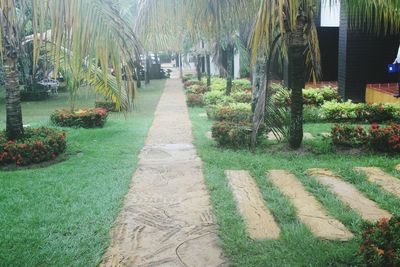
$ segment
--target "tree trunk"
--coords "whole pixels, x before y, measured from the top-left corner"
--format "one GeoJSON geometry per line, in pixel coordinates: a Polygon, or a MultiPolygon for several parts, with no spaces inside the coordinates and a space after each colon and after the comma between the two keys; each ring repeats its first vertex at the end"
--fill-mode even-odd
{"type": "Polygon", "coordinates": [[[148,53],[146,53],[145,62],[145,83],[146,85],[150,83],[150,62],[148,53]]]}
{"type": "Polygon", "coordinates": [[[198,81],[201,81],[202,76],[201,73],[201,56],[199,55],[197,55],[197,60],[196,69],[198,81]]]}
{"type": "Polygon", "coordinates": [[[292,90],[291,99],[291,118],[289,130],[289,144],[292,149],[298,149],[301,145],[303,138],[303,97],[302,90],[305,86],[305,58],[306,42],[304,34],[305,18],[300,10],[297,19],[297,27],[295,32],[291,33],[288,39],[288,87],[292,90]]]}
{"type": "Polygon", "coordinates": [[[16,67],[17,60],[17,56],[10,56],[6,55],[3,66],[5,74],[6,101],[6,131],[8,139],[13,140],[20,138],[24,135],[24,132],[22,118],[22,112],[20,99],[20,95],[18,75],[17,66],[16,67]]]}
{"type": "Polygon", "coordinates": [[[183,63],[182,56],[183,55],[179,54],[179,59],[178,57],[179,64],[180,78],[183,79],[183,63]]]}
{"type": "Polygon", "coordinates": [[[136,80],[137,88],[141,88],[141,84],[140,71],[140,65],[138,62],[137,65],[135,69],[136,69],[136,76],[137,82],[136,80]]]}
{"type": "Polygon", "coordinates": [[[208,87],[211,86],[211,62],[210,55],[207,55],[206,57],[207,73],[207,85],[208,87]]]}
{"type": "Polygon", "coordinates": [[[227,81],[226,94],[228,97],[231,93],[232,89],[232,83],[234,76],[234,48],[233,44],[228,44],[227,49],[227,81]]]}

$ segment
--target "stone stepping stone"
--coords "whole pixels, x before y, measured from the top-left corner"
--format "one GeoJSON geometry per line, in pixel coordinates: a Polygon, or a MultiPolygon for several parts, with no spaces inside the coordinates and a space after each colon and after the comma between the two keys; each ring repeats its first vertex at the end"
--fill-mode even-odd
{"type": "Polygon", "coordinates": [[[398,197],[400,197],[400,179],[399,179],[388,174],[383,171],[379,168],[373,167],[356,167],[355,170],[366,174],[369,182],[377,184],[379,186],[388,192],[393,194],[398,197]]]}
{"type": "Polygon", "coordinates": [[[230,186],[234,195],[238,209],[242,216],[245,222],[247,232],[252,239],[278,239],[280,234],[280,229],[271,213],[267,208],[260,192],[254,180],[247,171],[233,171],[227,170],[225,173],[229,181],[230,186]]]}
{"type": "Polygon", "coordinates": [[[353,238],[353,234],[339,221],[329,216],[318,201],[311,195],[307,191],[297,178],[289,172],[284,170],[272,170],[266,173],[273,184],[280,189],[280,190],[285,196],[289,198],[297,211],[299,219],[307,226],[308,226],[311,232],[317,237],[328,240],[335,240],[346,241],[353,238]]]}
{"type": "Polygon", "coordinates": [[[344,181],[338,176],[329,170],[316,168],[307,170],[307,174],[316,178],[320,183],[328,188],[332,192],[337,195],[337,197],[351,208],[357,212],[363,219],[372,222],[378,221],[382,218],[391,218],[392,216],[390,213],[378,207],[378,205],[373,201],[367,198],[355,187],[351,184],[344,181]]]}

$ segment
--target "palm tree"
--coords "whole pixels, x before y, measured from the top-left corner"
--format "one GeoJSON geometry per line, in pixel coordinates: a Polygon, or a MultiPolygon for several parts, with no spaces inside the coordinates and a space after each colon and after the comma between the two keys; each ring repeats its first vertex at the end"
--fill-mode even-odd
{"type": "MultiPolygon", "coordinates": [[[[123,99],[130,99],[134,97],[134,85],[133,81],[134,65],[127,62],[133,62],[132,58],[140,53],[141,46],[129,24],[121,18],[119,1],[113,3],[105,0],[60,0],[56,1],[36,0],[28,1],[32,6],[33,43],[34,47],[33,57],[34,67],[38,60],[42,45],[47,42],[51,44],[49,53],[54,61],[54,74],[58,73],[62,62],[74,70],[81,69],[83,76],[90,80],[97,90],[104,92],[116,102],[118,106],[127,106],[123,99]],[[111,65],[116,75],[114,83],[109,80],[108,69],[111,65]],[[123,72],[128,79],[123,80],[123,72]],[[46,32],[52,33],[47,36],[46,32]]],[[[19,86],[16,64],[20,46],[23,38],[19,33],[17,21],[18,13],[26,8],[27,1],[10,1],[0,0],[0,49],[3,61],[6,79],[7,126],[6,130],[8,139],[15,139],[23,136],[22,116],[20,103],[19,86]]]]}
{"type": "MultiPolygon", "coordinates": [[[[256,57],[266,57],[267,61],[271,62],[273,54],[277,51],[287,60],[286,68],[288,80],[288,87],[292,90],[291,99],[291,120],[289,130],[289,143],[292,148],[296,149],[300,147],[303,137],[303,103],[302,90],[305,86],[306,72],[306,57],[313,65],[314,69],[318,75],[319,65],[319,48],[316,27],[314,23],[314,16],[318,0],[272,0],[270,1],[262,1],[255,25],[254,25],[251,43],[253,62],[256,57]],[[276,50],[277,39],[280,39],[280,49],[276,50]]],[[[264,118],[255,113],[256,122],[253,131],[258,132],[259,121],[264,118]]],[[[265,99],[261,98],[256,105],[265,106],[265,99]]],[[[259,112],[264,113],[265,109],[255,107],[259,112]]],[[[267,69],[265,75],[269,75],[270,69],[267,69]]],[[[268,88],[268,78],[265,90],[268,88]]],[[[263,93],[262,96],[265,97],[267,93],[263,93]]]]}

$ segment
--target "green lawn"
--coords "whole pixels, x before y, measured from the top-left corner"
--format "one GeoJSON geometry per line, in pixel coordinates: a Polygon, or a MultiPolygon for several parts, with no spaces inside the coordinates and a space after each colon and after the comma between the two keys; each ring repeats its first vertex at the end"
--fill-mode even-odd
{"type": "MultiPolygon", "coordinates": [[[[123,197],[127,193],[131,178],[137,163],[138,154],[144,143],[145,138],[152,121],[154,112],[164,85],[164,81],[152,81],[151,85],[140,90],[135,111],[126,118],[121,114],[112,114],[103,129],[67,129],[68,141],[67,160],[45,168],[25,169],[14,171],[0,171],[0,266],[96,266],[101,260],[109,241],[109,231],[122,204],[123,197]]],[[[63,94],[48,101],[23,104],[24,123],[34,126],[49,124],[49,113],[63,106],[68,107],[67,96],[63,94]]],[[[89,92],[81,92],[79,106],[93,106],[96,96],[89,92]]],[[[0,128],[4,128],[4,101],[0,103],[1,117],[0,128]]]]}
{"type": "MultiPolygon", "coordinates": [[[[222,240],[224,250],[233,266],[363,266],[363,262],[359,254],[359,241],[362,223],[361,217],[348,208],[331,193],[318,184],[314,178],[303,175],[308,168],[328,168],[342,176],[345,180],[353,184],[383,208],[394,214],[400,215],[400,199],[382,191],[376,186],[367,182],[364,176],[351,169],[357,166],[373,166],[380,167],[389,173],[399,177],[399,173],[394,170],[395,165],[399,163],[399,158],[375,154],[366,154],[336,153],[327,140],[318,139],[311,141],[307,141],[303,149],[298,152],[292,152],[280,145],[270,145],[253,153],[243,150],[236,150],[223,149],[216,147],[215,143],[205,137],[205,133],[210,130],[211,122],[205,118],[198,115],[205,111],[199,107],[190,110],[195,138],[195,144],[204,163],[206,180],[220,229],[220,236],[222,240]],[[305,186],[309,192],[317,198],[331,215],[344,223],[347,228],[355,234],[356,238],[349,242],[322,241],[314,237],[310,232],[297,218],[294,208],[288,199],[279,192],[265,176],[265,172],[271,169],[284,169],[293,172],[305,186]],[[244,224],[236,209],[234,200],[223,170],[249,170],[255,179],[268,206],[272,212],[281,228],[281,238],[276,241],[252,241],[246,234],[244,224]]],[[[331,124],[307,124],[304,129],[314,134],[330,131],[331,124]]]]}

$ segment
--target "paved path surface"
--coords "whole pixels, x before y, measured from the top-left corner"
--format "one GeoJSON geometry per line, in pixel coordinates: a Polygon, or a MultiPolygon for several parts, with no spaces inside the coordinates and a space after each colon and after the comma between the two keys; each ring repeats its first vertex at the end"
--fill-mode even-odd
{"type": "Polygon", "coordinates": [[[140,159],[138,169],[134,175],[130,189],[125,199],[123,208],[117,220],[116,226],[112,231],[112,241],[101,266],[223,266],[227,265],[218,244],[217,231],[202,171],[202,163],[192,143],[191,126],[181,83],[176,78],[167,81],[165,90],[161,98],[155,114],[155,118],[147,139],[146,144],[140,154],[140,159]]]}

